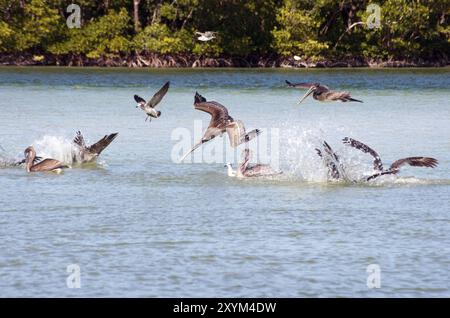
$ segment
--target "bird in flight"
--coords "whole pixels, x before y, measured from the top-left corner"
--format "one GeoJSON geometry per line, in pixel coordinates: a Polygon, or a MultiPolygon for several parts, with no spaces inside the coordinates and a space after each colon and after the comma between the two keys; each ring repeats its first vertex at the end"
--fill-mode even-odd
{"type": "Polygon", "coordinates": [[[358,102],[362,103],[363,101],[356,99],[352,98],[348,92],[340,92],[331,90],[326,86],[319,83],[292,83],[286,80],[286,84],[290,87],[297,88],[308,89],[304,96],[299,100],[298,104],[304,101],[309,95],[313,94],[313,99],[320,101],[331,101],[352,102],[358,102]]]}
{"type": "Polygon", "coordinates": [[[197,35],[199,35],[198,40],[205,42],[209,41],[217,37],[215,35],[218,33],[216,32],[210,31],[207,31],[203,32],[196,32],[197,35]]]}
{"type": "Polygon", "coordinates": [[[137,95],[134,95],[134,100],[138,103],[136,107],[137,108],[141,108],[147,115],[145,122],[149,117],[151,122],[151,118],[156,118],[160,117],[161,113],[161,112],[155,109],[155,108],[166,94],[170,86],[170,82],[166,82],[161,88],[158,92],[156,92],[152,98],[147,102],[144,99],[137,95]]]}
{"type": "Polygon", "coordinates": [[[194,99],[194,108],[207,113],[211,115],[211,120],[201,140],[181,158],[181,162],[191,153],[203,144],[226,132],[229,137],[231,147],[235,148],[242,143],[246,143],[258,136],[262,132],[258,129],[255,129],[247,133],[246,132],[243,122],[239,120],[235,120],[230,116],[226,107],[215,101],[208,101],[197,92],[194,99]]]}

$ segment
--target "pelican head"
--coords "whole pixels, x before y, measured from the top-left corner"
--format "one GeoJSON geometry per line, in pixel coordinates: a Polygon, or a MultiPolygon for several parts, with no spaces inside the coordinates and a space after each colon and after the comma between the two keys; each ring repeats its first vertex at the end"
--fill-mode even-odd
{"type": "Polygon", "coordinates": [[[319,88],[320,84],[321,83],[313,83],[305,94],[300,100],[298,103],[299,104],[301,103],[310,95],[316,90],[319,88]]]}
{"type": "Polygon", "coordinates": [[[30,146],[26,148],[24,152],[25,158],[26,170],[29,172],[36,156],[36,153],[33,147],[34,146],[30,146]]]}
{"type": "Polygon", "coordinates": [[[28,158],[32,156],[34,153],[35,155],[35,151],[33,146],[30,146],[26,148],[24,152],[25,157],[28,158]]]}

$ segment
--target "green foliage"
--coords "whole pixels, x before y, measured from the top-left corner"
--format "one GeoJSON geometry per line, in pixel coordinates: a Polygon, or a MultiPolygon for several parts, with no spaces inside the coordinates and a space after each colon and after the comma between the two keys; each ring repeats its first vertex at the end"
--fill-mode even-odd
{"type": "Polygon", "coordinates": [[[280,27],[276,27],[272,32],[274,38],[273,45],[274,50],[279,54],[285,56],[298,55],[311,58],[318,58],[328,48],[328,44],[325,42],[320,42],[318,38],[320,23],[312,16],[312,11],[299,8],[295,2],[288,0],[285,4],[278,12],[277,17],[277,21],[280,27]]]}
{"type": "Polygon", "coordinates": [[[0,21],[0,52],[5,51],[7,50],[9,46],[8,44],[11,40],[12,39],[13,31],[8,24],[2,21],[0,21]]]}
{"type": "MultiPolygon", "coordinates": [[[[43,49],[57,37],[61,28],[62,20],[57,10],[51,7],[43,0],[32,0],[20,8],[21,20],[16,17],[10,17],[10,24],[3,21],[0,24],[0,51],[23,51],[31,49],[43,49]]],[[[2,7],[6,4],[3,2],[2,7]]]]}
{"type": "Polygon", "coordinates": [[[146,27],[146,28],[136,35],[134,39],[134,49],[139,52],[142,51],[154,53],[169,54],[188,53],[192,47],[192,34],[185,30],[182,30],[172,33],[167,25],[158,23],[156,23],[146,27]]]}
{"type": "MultiPolygon", "coordinates": [[[[381,7],[381,27],[370,32],[365,32],[366,37],[364,42],[363,51],[365,56],[389,58],[394,58],[398,56],[409,58],[418,56],[425,57],[442,54],[438,48],[448,51],[448,22],[445,26],[440,20],[445,16],[444,8],[439,5],[445,2],[449,5],[448,1],[418,1],[396,0],[385,0],[381,7]]],[[[361,15],[363,21],[367,16],[367,12],[361,15]]],[[[450,9],[447,5],[446,11],[450,9]]]]}
{"type": "Polygon", "coordinates": [[[87,57],[93,58],[97,58],[101,56],[114,56],[122,53],[126,53],[130,51],[132,44],[129,38],[128,32],[131,26],[129,16],[127,10],[122,9],[118,12],[111,10],[105,15],[91,22],[85,26],[80,28],[68,29],[65,41],[56,43],[49,48],[49,52],[57,55],[66,54],[86,54],[87,57]]]}
{"type": "Polygon", "coordinates": [[[391,59],[420,58],[428,59],[439,58],[450,58],[450,29],[449,24],[450,0],[376,0],[381,8],[381,27],[370,30],[364,24],[348,29],[354,22],[365,22],[369,15],[365,8],[373,1],[367,0],[153,0],[141,0],[136,8],[140,25],[139,32],[134,32],[134,1],[124,0],[78,0],[74,2],[81,6],[82,26],[79,30],[66,27],[67,7],[73,0],[0,0],[0,53],[27,52],[37,56],[48,53],[59,55],[82,55],[94,58],[124,55],[132,52],[164,54],[192,54],[203,57],[267,55],[289,56],[299,55],[306,59],[338,58],[359,56],[371,58],[391,59]],[[195,31],[217,31],[217,38],[208,42],[199,42],[195,36],[195,31]]]}

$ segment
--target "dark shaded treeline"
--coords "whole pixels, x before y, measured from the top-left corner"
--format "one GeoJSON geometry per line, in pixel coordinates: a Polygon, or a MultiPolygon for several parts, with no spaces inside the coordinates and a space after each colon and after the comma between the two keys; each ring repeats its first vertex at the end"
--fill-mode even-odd
{"type": "Polygon", "coordinates": [[[377,0],[380,9],[380,26],[370,30],[365,23],[373,12],[365,11],[372,2],[365,0],[210,0],[105,0],[101,1],[83,0],[0,0],[0,63],[5,64],[94,65],[109,66],[140,66],[163,67],[190,66],[350,66],[385,65],[389,66],[432,65],[448,65],[450,49],[450,29],[449,24],[450,0],[377,0]],[[81,28],[67,28],[66,21],[70,14],[65,11],[70,3],[77,3],[81,9],[81,28]],[[195,31],[218,31],[217,38],[209,42],[201,42],[196,39],[195,31]],[[294,54],[302,58],[297,61],[293,59],[294,54]]]}

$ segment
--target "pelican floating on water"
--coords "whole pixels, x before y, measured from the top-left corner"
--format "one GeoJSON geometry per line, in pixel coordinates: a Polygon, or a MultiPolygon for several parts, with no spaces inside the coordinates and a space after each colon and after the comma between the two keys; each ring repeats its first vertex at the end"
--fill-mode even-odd
{"type": "Polygon", "coordinates": [[[198,36],[199,34],[198,40],[205,42],[209,41],[217,37],[215,35],[218,33],[216,32],[210,31],[207,31],[203,32],[195,32],[198,36]]]}
{"type": "Polygon", "coordinates": [[[228,163],[224,166],[227,167],[227,172],[228,176],[241,178],[250,177],[272,176],[281,174],[283,172],[273,170],[270,165],[264,164],[260,164],[250,165],[249,163],[251,159],[251,151],[248,149],[243,149],[242,156],[243,160],[240,164],[237,170],[233,170],[231,163],[228,163]]]}
{"type": "Polygon", "coordinates": [[[78,131],[73,141],[74,145],[76,146],[76,150],[73,152],[72,157],[73,162],[86,163],[95,161],[105,148],[117,137],[118,133],[114,133],[109,135],[105,135],[104,137],[94,144],[90,146],[86,145],[82,132],[78,131]]]}
{"type": "Polygon", "coordinates": [[[57,160],[53,159],[45,159],[41,161],[37,160],[36,153],[34,147],[30,146],[24,151],[25,157],[25,163],[27,172],[54,172],[59,173],[65,168],[70,168],[70,166],[64,164],[57,160]]]}
{"type": "Polygon", "coordinates": [[[320,101],[331,101],[352,102],[358,102],[362,103],[363,101],[352,98],[348,92],[340,92],[331,90],[326,86],[319,83],[298,83],[294,84],[286,80],[286,84],[290,87],[308,89],[304,96],[299,100],[298,105],[302,102],[312,93],[314,99],[320,101]]]}
{"type": "Polygon", "coordinates": [[[146,122],[149,117],[151,122],[151,118],[156,118],[160,117],[161,113],[161,112],[156,110],[155,108],[166,94],[170,86],[170,82],[166,82],[161,88],[158,92],[156,92],[152,98],[147,102],[144,99],[137,95],[134,95],[134,99],[139,104],[135,107],[137,108],[141,108],[147,115],[147,116],[145,120],[146,122]]]}
{"type": "Polygon", "coordinates": [[[378,172],[368,177],[366,177],[366,181],[369,181],[383,175],[396,174],[400,172],[400,168],[405,165],[408,165],[416,167],[424,167],[435,168],[438,164],[438,160],[428,157],[416,156],[418,157],[409,157],[400,159],[391,164],[391,165],[388,169],[384,169],[383,164],[380,157],[377,152],[368,146],[361,142],[348,137],[343,139],[343,143],[355,148],[363,152],[371,155],[374,159],[373,163],[374,167],[374,170],[378,171],[378,172]]]}
{"type": "Polygon", "coordinates": [[[246,131],[243,122],[239,120],[235,120],[229,115],[226,107],[214,101],[208,101],[196,91],[194,102],[195,109],[205,112],[211,115],[211,120],[201,140],[179,160],[182,161],[191,153],[203,144],[226,132],[229,137],[231,147],[235,148],[239,145],[245,142],[246,143],[258,136],[261,132],[259,129],[255,129],[246,134],[246,131]]]}

